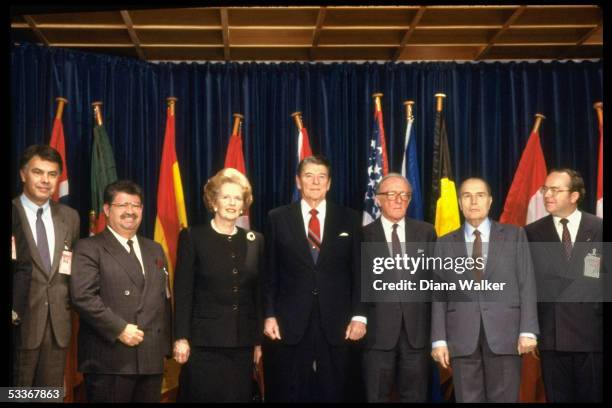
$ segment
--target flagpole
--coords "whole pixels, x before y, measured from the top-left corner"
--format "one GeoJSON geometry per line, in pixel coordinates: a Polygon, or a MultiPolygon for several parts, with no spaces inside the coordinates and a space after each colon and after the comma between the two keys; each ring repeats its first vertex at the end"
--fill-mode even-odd
{"type": "Polygon", "coordinates": [[[543,120],[547,118],[542,114],[538,113],[537,113],[534,115],[536,119],[532,130],[531,133],[534,133],[539,132],[539,129],[543,120]]]}
{"type": "Polygon", "coordinates": [[[93,108],[95,117],[96,123],[98,126],[102,126],[103,124],[101,108],[103,104],[101,101],[97,101],[92,103],[93,108]]]}
{"type": "Polygon", "coordinates": [[[403,103],[406,109],[406,118],[409,122],[410,121],[414,120],[413,109],[413,105],[416,103],[412,100],[408,100],[403,103]]]}
{"type": "Polygon", "coordinates": [[[233,115],[234,119],[232,134],[233,135],[238,134],[239,128],[242,121],[244,117],[243,115],[238,113],[234,113],[233,115]]]}
{"type": "Polygon", "coordinates": [[[597,102],[593,104],[593,108],[596,110],[599,124],[601,127],[603,123],[603,102],[597,102]]]}
{"type": "Polygon", "coordinates": [[[61,120],[63,115],[64,106],[68,103],[68,99],[61,97],[57,97],[55,100],[58,104],[55,118],[61,120]]]}
{"type": "Polygon", "coordinates": [[[381,98],[383,95],[383,93],[376,93],[372,94],[372,96],[374,99],[375,103],[375,107],[376,111],[382,111],[381,102],[381,98]]]}
{"type": "Polygon", "coordinates": [[[166,98],[167,104],[167,106],[170,110],[170,114],[171,116],[175,116],[175,105],[178,100],[178,98],[176,97],[168,97],[166,98]]]}
{"type": "Polygon", "coordinates": [[[291,114],[291,115],[294,119],[299,132],[303,128],[303,124],[301,116],[302,113],[299,111],[297,111],[291,114]]]}
{"type": "Polygon", "coordinates": [[[444,98],[446,98],[446,94],[442,93],[437,93],[433,96],[436,98],[436,112],[442,112],[443,102],[444,98]]]}

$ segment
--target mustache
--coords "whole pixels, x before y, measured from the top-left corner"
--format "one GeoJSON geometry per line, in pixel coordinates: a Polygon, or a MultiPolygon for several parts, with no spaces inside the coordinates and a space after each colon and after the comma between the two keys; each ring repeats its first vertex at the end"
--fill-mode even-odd
{"type": "Polygon", "coordinates": [[[127,218],[131,218],[135,220],[137,219],[137,215],[133,214],[124,214],[120,216],[120,220],[121,218],[122,220],[127,218]]]}

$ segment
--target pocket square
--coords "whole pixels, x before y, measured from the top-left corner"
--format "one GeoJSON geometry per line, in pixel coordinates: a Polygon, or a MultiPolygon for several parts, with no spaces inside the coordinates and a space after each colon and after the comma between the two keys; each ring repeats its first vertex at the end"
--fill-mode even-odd
{"type": "Polygon", "coordinates": [[[424,249],[418,248],[417,250],[417,254],[424,253],[424,249]]]}
{"type": "Polygon", "coordinates": [[[345,237],[350,235],[346,232],[341,232],[339,235],[339,237],[345,237]]]}

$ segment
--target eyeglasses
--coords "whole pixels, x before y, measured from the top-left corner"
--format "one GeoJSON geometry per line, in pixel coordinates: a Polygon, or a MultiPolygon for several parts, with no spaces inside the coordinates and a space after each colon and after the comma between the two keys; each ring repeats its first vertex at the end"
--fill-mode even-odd
{"type": "Polygon", "coordinates": [[[129,208],[132,208],[136,210],[141,210],[143,206],[141,203],[137,204],[138,203],[133,203],[125,202],[127,203],[118,204],[112,203],[109,205],[117,207],[121,210],[125,210],[129,208]]]}
{"type": "Polygon", "coordinates": [[[396,200],[398,196],[403,201],[408,201],[412,196],[412,192],[402,192],[391,191],[387,192],[380,192],[376,195],[384,195],[390,200],[396,200]]]}
{"type": "Polygon", "coordinates": [[[542,186],[539,191],[543,195],[550,191],[551,195],[554,196],[561,192],[566,192],[573,191],[570,189],[560,189],[556,187],[552,187],[542,186]]]}

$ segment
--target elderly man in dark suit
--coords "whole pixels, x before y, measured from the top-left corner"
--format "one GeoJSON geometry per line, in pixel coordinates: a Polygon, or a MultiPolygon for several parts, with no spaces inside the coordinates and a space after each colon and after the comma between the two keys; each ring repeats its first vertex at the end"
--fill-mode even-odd
{"type": "Polygon", "coordinates": [[[483,290],[473,289],[464,293],[467,297],[463,298],[448,291],[437,293],[432,306],[432,357],[444,367],[452,366],[455,391],[457,402],[518,402],[521,370],[521,354],[533,351],[537,344],[538,329],[535,282],[532,263],[526,237],[522,228],[493,222],[488,217],[492,199],[488,183],[481,178],[469,178],[462,183],[459,192],[460,206],[466,222],[462,227],[439,238],[435,252],[437,257],[449,257],[456,260],[471,258],[474,262],[468,270],[435,271],[442,283],[456,283],[457,278],[484,283],[504,284],[501,291],[488,293],[483,290]]]}
{"type": "MultiPolygon", "coordinates": [[[[430,303],[419,301],[415,298],[411,302],[389,301],[368,303],[368,332],[366,336],[366,349],[364,353],[364,374],[368,402],[389,402],[392,385],[396,384],[400,402],[426,402],[430,375],[429,345],[430,335],[430,303]]],[[[387,243],[391,246],[382,256],[406,255],[414,257],[433,255],[433,243],[436,239],[434,227],[430,224],[407,217],[406,212],[410,203],[412,191],[410,184],[400,173],[388,173],[378,184],[377,201],[383,215],[363,228],[363,242],[387,243]]],[[[419,279],[430,279],[425,270],[420,269],[413,274],[419,279]]]]}
{"type": "Polygon", "coordinates": [[[269,214],[265,231],[265,252],[266,266],[263,271],[264,335],[277,343],[273,355],[264,353],[266,372],[266,397],[268,401],[317,402],[336,402],[345,400],[349,349],[351,342],[361,339],[366,331],[366,319],[360,297],[360,221],[357,212],[335,205],[325,199],[331,184],[330,163],[326,158],[316,155],[304,159],[298,166],[296,181],[302,197],[301,201],[274,209],[269,214]]]}
{"type": "Polygon", "coordinates": [[[131,181],[121,180],[110,184],[105,188],[103,209],[107,219],[107,228],[95,236],[79,241],[75,249],[73,274],[71,282],[72,301],[80,317],[80,328],[78,338],[79,371],[83,372],[87,397],[90,402],[160,402],[164,357],[171,355],[171,311],[166,261],[162,248],[158,243],[137,235],[143,212],[142,192],[139,186],[131,181]]]}
{"type": "Polygon", "coordinates": [[[538,310],[541,329],[540,349],[542,374],[548,402],[603,402],[603,304],[589,294],[580,293],[576,290],[584,284],[602,288],[599,267],[589,273],[586,268],[585,258],[600,259],[603,227],[602,219],[577,209],[585,193],[583,178],[577,171],[565,168],[553,170],[548,175],[542,188],[546,209],[549,215],[526,226],[528,241],[547,244],[532,245],[532,253],[538,286],[538,310]],[[572,302],[561,301],[573,297],[572,302]],[[584,294],[585,298],[575,298],[584,294]]]}
{"type": "Polygon", "coordinates": [[[58,387],[63,386],[65,360],[71,336],[71,323],[69,290],[71,253],[72,248],[79,236],[79,218],[77,212],[69,207],[49,200],[55,191],[62,168],[62,158],[56,150],[47,145],[32,145],[25,150],[20,161],[20,176],[23,183],[23,194],[13,200],[13,207],[17,214],[21,225],[21,237],[26,240],[32,264],[31,276],[28,289],[27,278],[19,280],[18,296],[24,296],[27,290],[26,299],[14,299],[18,302],[26,300],[22,316],[19,310],[14,310],[12,322],[19,323],[16,335],[13,385],[23,387],[58,387]]]}

